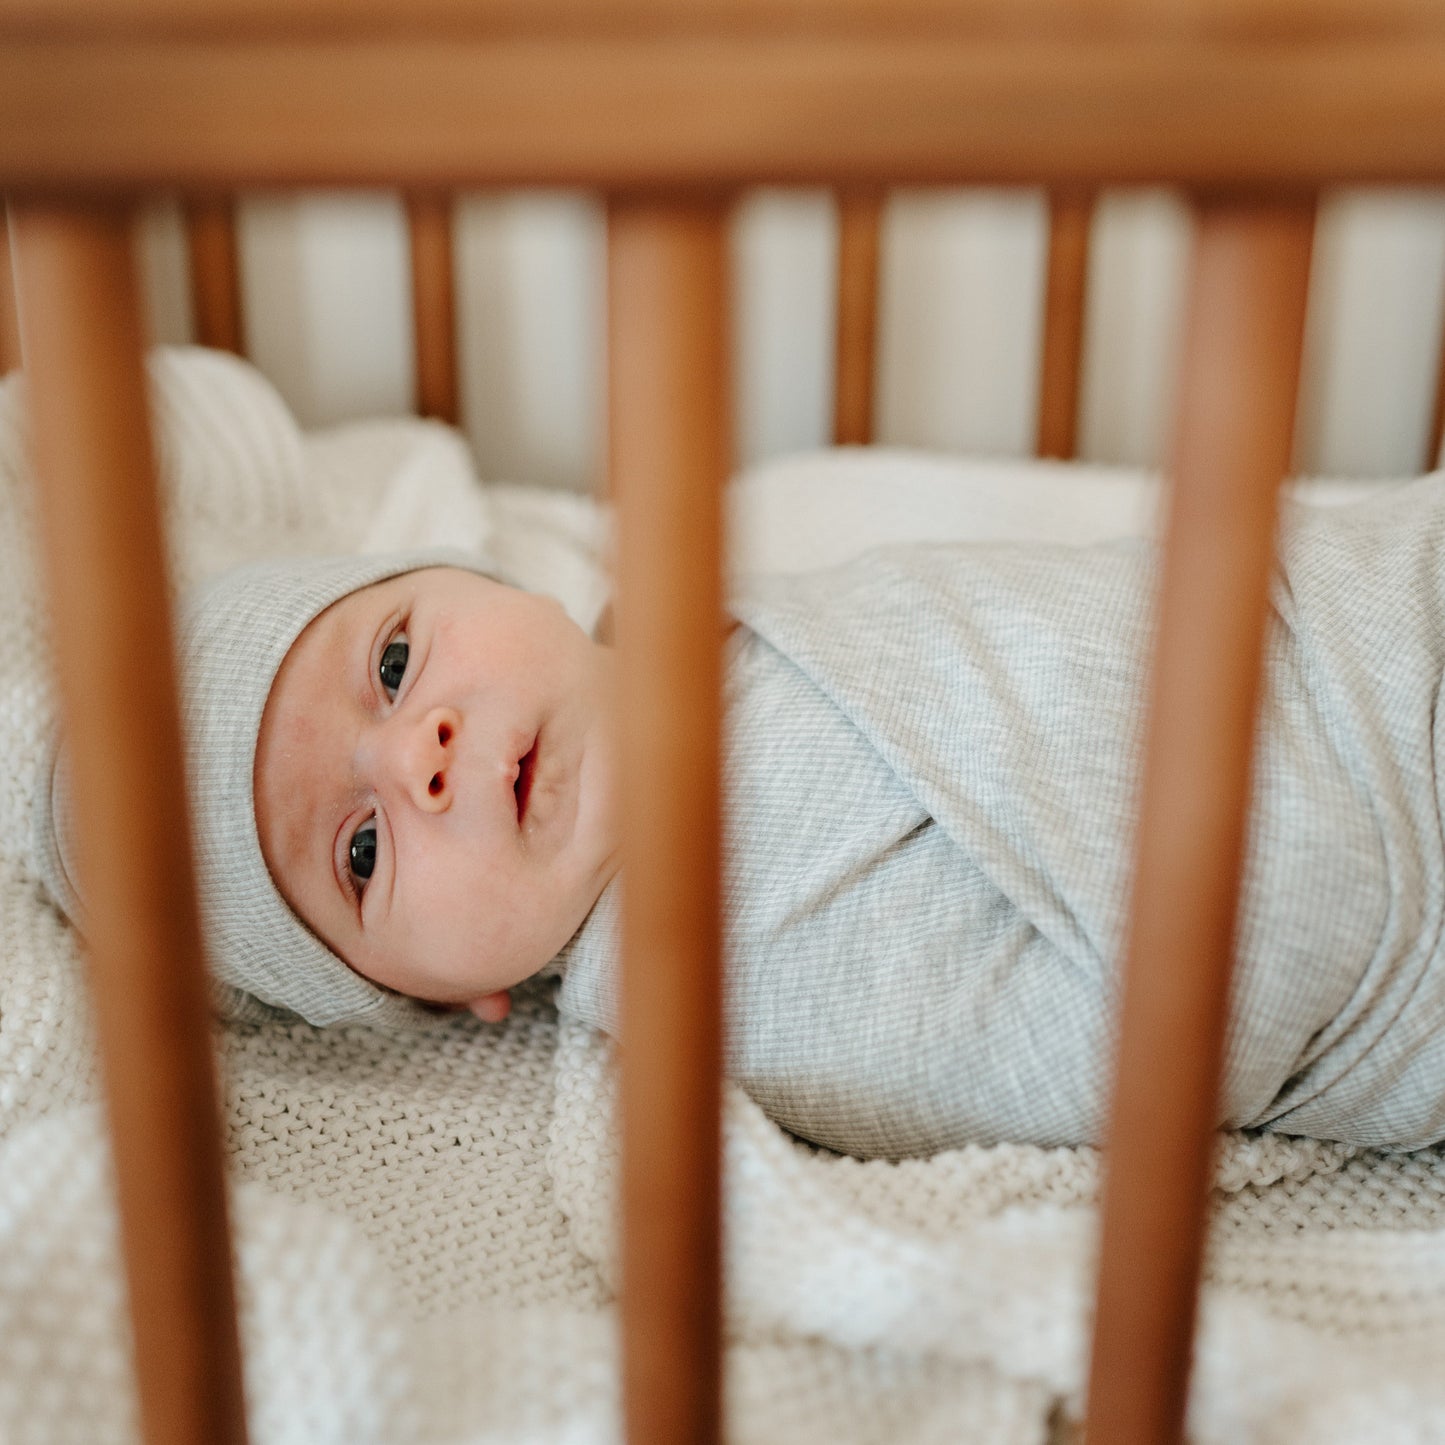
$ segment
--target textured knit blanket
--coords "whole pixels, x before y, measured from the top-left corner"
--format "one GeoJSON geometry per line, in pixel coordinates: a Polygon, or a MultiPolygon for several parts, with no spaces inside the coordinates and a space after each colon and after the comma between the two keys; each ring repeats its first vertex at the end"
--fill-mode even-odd
{"type": "MultiPolygon", "coordinates": [[[[557,1012],[550,980],[523,990],[511,1020],[492,1029],[465,1018],[425,1040],[279,1024],[219,1025],[253,1441],[261,1443],[617,1440],[612,1063],[606,1036],[557,1012]]],[[[749,1442],[1045,1441],[1055,1415],[1081,1409],[1098,1159],[1090,1148],[967,1147],[900,1164],[835,1157],[792,1141],[734,1084],[726,1088],[728,1303],[727,1396],[732,1439],[749,1442]]],[[[138,1438],[83,963],[76,939],[23,870],[31,787],[49,717],[43,622],[28,545],[32,524],[13,385],[0,394],[0,583],[10,624],[0,645],[0,1167],[0,1439],[18,1442],[129,1442],[138,1438]]],[[[1445,1161],[1436,1150],[1392,1155],[1269,1135],[1223,1135],[1191,1426],[1201,1441],[1428,1441],[1445,1435],[1438,1362],[1445,1347],[1445,1161]]],[[[217,355],[170,351],[151,362],[178,576],[188,579],[271,548],[354,549],[476,537],[521,574],[557,585],[580,617],[597,605],[595,520],[585,504],[502,488],[480,493],[456,438],[436,426],[379,422],[306,438],[254,371],[217,355]]],[[[1103,484],[1144,497],[1148,481],[1045,468],[952,468],[949,495],[1033,495],[1047,508],[1103,484]]],[[[806,461],[837,511],[860,466],[895,500],[937,462],[884,453],[806,461]]]]}
{"type": "MultiPolygon", "coordinates": [[[[1156,576],[1152,543],[1130,540],[1087,547],[912,545],[872,551],[836,568],[753,583],[733,605],[743,623],[728,657],[728,1071],[785,1127],[838,1151],[889,1157],[926,1155],[972,1142],[1099,1143],[1105,1128],[1128,899],[1156,576]]],[[[1274,592],[1220,1122],[1374,1146],[1421,1147],[1445,1138],[1445,859],[1436,768],[1435,708],[1445,670],[1445,479],[1435,477],[1346,508],[1291,507],[1274,592]]],[[[616,1032],[615,896],[607,898],[569,951],[561,1007],[616,1032]]]]}

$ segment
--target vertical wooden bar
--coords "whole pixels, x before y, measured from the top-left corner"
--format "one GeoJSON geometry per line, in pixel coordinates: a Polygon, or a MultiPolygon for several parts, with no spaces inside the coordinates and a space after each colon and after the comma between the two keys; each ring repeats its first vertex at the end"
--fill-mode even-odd
{"type": "Polygon", "coordinates": [[[834,441],[836,445],[867,445],[873,440],[880,239],[883,199],[879,192],[849,190],[839,196],[838,280],[836,321],[834,441]]]}
{"type": "Polygon", "coordinates": [[[15,229],[35,461],[41,484],[41,533],[54,623],[60,696],[72,752],[80,861],[90,922],[88,945],[118,1187],[143,1430],[149,1445],[244,1442],[245,1429],[215,1072],[188,838],[166,580],[141,358],[142,334],[127,212],[123,208],[27,204],[17,207],[15,229]]]}
{"type": "Polygon", "coordinates": [[[722,494],[731,448],[725,211],[721,204],[657,202],[628,198],[610,203],[608,276],[610,473],[619,526],[618,609],[624,878],[622,1024],[624,1405],[628,1440],[647,1445],[709,1445],[720,1438],[720,1157],[721,985],[719,877],[722,577],[722,494]]]}
{"type": "Polygon", "coordinates": [[[1434,402],[1421,471],[1433,471],[1441,466],[1441,448],[1445,435],[1445,333],[1442,333],[1437,370],[1434,402]]]}
{"type": "Polygon", "coordinates": [[[1109,1146],[1098,1301],[1086,1437],[1098,1445],[1160,1445],[1180,1439],[1187,1391],[1225,1026],[1279,483],[1289,467],[1305,313],[1314,208],[1306,204],[1244,205],[1222,200],[1201,205],[1174,444],[1173,486],[1165,545],[1115,1095],[1109,1146]]]}
{"type": "Polygon", "coordinates": [[[185,214],[195,340],[200,344],[244,355],[245,347],[238,244],[234,199],[227,197],[192,200],[186,204],[185,214]]]}
{"type": "Polygon", "coordinates": [[[1089,238],[1094,202],[1091,191],[1063,190],[1051,193],[1048,258],[1038,404],[1037,452],[1040,457],[1070,459],[1075,455],[1083,344],[1089,238]]]}
{"type": "Polygon", "coordinates": [[[5,221],[5,206],[0,198],[0,376],[21,366],[21,356],[17,300],[12,262],[12,246],[5,221]]]}
{"type": "Polygon", "coordinates": [[[429,194],[409,196],[407,203],[410,243],[416,383],[416,408],[419,414],[455,425],[459,420],[458,379],[454,292],[454,268],[450,196],[429,194]]]}

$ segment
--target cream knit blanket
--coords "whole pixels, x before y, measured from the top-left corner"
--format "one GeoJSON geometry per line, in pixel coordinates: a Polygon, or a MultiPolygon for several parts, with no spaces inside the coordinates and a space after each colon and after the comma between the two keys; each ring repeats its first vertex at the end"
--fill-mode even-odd
{"type": "MultiPolygon", "coordinates": [[[[466,1020],[422,1041],[354,1030],[235,1024],[220,1029],[254,1441],[609,1441],[617,1437],[609,1044],[550,1008],[551,983],[538,982],[499,1029],[466,1020]]],[[[730,1438],[747,1442],[1044,1441],[1054,1415],[1081,1407],[1097,1163],[1092,1151],[974,1147],[899,1165],[829,1157],[791,1141],[731,1085],[726,1100],[730,1438]]],[[[77,943],[23,870],[33,769],[50,712],[14,383],[0,397],[0,580],[11,624],[0,646],[0,742],[10,763],[0,784],[0,1440],[129,1441],[136,1436],[88,1013],[77,943]]],[[[1223,1140],[1191,1426],[1198,1440],[1420,1441],[1445,1438],[1445,1161],[1437,1151],[1391,1156],[1271,1137],[1223,1140]]],[[[277,546],[334,551],[484,537],[522,575],[558,584],[578,616],[596,609],[595,523],[585,504],[511,491],[478,492],[456,438],[424,423],[368,424],[308,439],[249,367],[209,353],[162,352],[151,361],[178,575],[188,579],[277,546]]],[[[910,463],[880,455],[880,486],[910,463]]]]}

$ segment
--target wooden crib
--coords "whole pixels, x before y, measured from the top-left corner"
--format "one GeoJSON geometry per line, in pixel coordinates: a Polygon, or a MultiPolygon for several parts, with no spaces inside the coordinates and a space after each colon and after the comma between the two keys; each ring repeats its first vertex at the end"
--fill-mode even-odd
{"type": "MultiPolygon", "coordinates": [[[[144,194],[179,191],[187,200],[199,340],[241,349],[235,246],[228,199],[236,187],[366,184],[403,188],[410,208],[420,410],[456,419],[448,202],[451,188],[547,183],[596,187],[608,197],[609,468],[620,519],[618,625],[624,705],[625,980],[623,1032],[625,1413],[632,1442],[701,1442],[720,1438],[718,735],[720,731],[721,485],[729,470],[727,204],[745,183],[823,183],[839,188],[841,219],[836,438],[869,440],[880,189],[888,184],[1045,183],[1053,199],[1039,434],[1041,454],[1072,454],[1090,196],[1102,184],[1178,184],[1196,203],[1196,250],[1170,474],[1172,486],[1107,1182],[1086,1437],[1099,1443],[1177,1440],[1186,1396],[1278,482],[1289,469],[1315,197],[1327,183],[1445,181],[1445,10],[1419,0],[648,0],[32,0],[0,0],[0,187],[7,191],[62,699],[73,738],[98,1018],[114,1139],[144,1427],[153,1445],[245,1439],[214,1079],[181,792],[173,668],[161,649],[167,612],[129,235],[131,209],[144,194]]],[[[16,361],[8,279],[0,274],[0,362],[16,361]]]]}

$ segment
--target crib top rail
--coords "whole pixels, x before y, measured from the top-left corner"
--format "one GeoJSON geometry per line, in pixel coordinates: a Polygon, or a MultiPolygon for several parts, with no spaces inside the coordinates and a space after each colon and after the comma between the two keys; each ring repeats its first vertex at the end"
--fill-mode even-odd
{"type": "Polygon", "coordinates": [[[1174,34],[1203,38],[1410,35],[1441,28],[1438,6],[1425,0],[1257,0],[1190,0],[1163,7],[1154,0],[686,0],[462,0],[219,0],[198,6],[191,0],[0,0],[0,24],[17,32],[58,35],[182,34],[218,36],[393,33],[489,34],[509,30],[556,34],[560,28],[627,30],[662,25],[671,28],[848,30],[858,28],[900,30],[921,26],[935,34],[1036,34],[1051,26],[1079,35],[1174,34]]]}
{"type": "Polygon", "coordinates": [[[860,0],[482,0],[358,0],[216,0],[202,8],[168,0],[0,0],[0,184],[15,192],[286,184],[571,184],[612,188],[712,188],[753,182],[1009,182],[1166,183],[1275,191],[1337,183],[1437,181],[1445,177],[1445,10],[1422,1],[1200,0],[1164,7],[1141,0],[860,0]]]}

